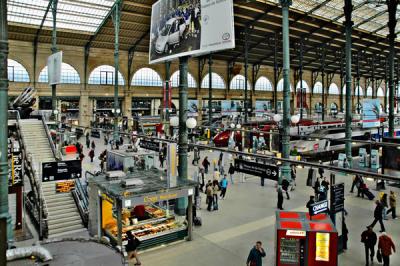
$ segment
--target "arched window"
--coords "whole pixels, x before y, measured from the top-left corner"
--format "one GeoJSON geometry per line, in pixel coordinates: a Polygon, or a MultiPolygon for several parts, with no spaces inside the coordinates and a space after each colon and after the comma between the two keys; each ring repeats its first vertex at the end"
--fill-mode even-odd
{"type": "MultiPolygon", "coordinates": [[[[174,87],[179,87],[179,71],[175,71],[171,77],[171,86],[174,87]]],[[[188,87],[191,88],[195,88],[197,87],[196,82],[193,76],[188,72],[188,87]]]]}
{"type": "Polygon", "coordinates": [[[380,86],[377,91],[377,96],[380,97],[384,97],[384,92],[382,88],[380,86]]]}
{"type": "Polygon", "coordinates": [[[366,91],[366,96],[368,97],[372,97],[373,95],[373,91],[372,87],[369,86],[366,91]]]}
{"type": "MultiPolygon", "coordinates": [[[[70,65],[66,63],[62,63],[61,68],[61,83],[68,84],[80,84],[80,77],[77,71],[70,65]]],[[[38,82],[44,83],[48,83],[48,68],[47,66],[42,69],[42,70],[39,75],[38,82]]]]}
{"type": "Polygon", "coordinates": [[[364,96],[363,89],[361,86],[357,86],[355,92],[355,96],[361,95],[359,96],[364,96]]]}
{"type": "Polygon", "coordinates": [[[319,82],[316,82],[313,89],[313,93],[318,93],[318,94],[322,93],[322,89],[323,87],[322,83],[318,81],[319,82]]]}
{"type": "Polygon", "coordinates": [[[342,89],[343,96],[344,95],[346,95],[346,85],[344,85],[342,89]]]}
{"type": "MultiPolygon", "coordinates": [[[[93,70],[89,76],[88,83],[88,84],[101,85],[113,85],[115,84],[114,79],[115,69],[113,66],[107,65],[101,65],[93,70]]],[[[122,85],[121,86],[125,85],[125,82],[123,77],[121,73],[119,71],[118,76],[118,85],[122,85]]]]}
{"type": "Polygon", "coordinates": [[[340,94],[338,86],[334,83],[332,83],[329,87],[329,94],[332,95],[338,95],[340,94]]]}
{"type": "Polygon", "coordinates": [[[163,86],[163,82],[159,74],[154,70],[150,68],[142,68],[138,70],[137,70],[133,76],[132,78],[131,85],[136,86],[146,86],[157,87],[161,87],[163,86]]]}
{"type": "Polygon", "coordinates": [[[30,80],[29,75],[25,67],[16,61],[11,59],[9,59],[7,60],[8,68],[8,80],[11,82],[30,82],[30,80]]]}
{"type": "MultiPolygon", "coordinates": [[[[212,88],[215,89],[224,89],[226,88],[225,83],[222,77],[216,73],[212,72],[212,88]]],[[[203,79],[201,84],[201,88],[209,89],[209,74],[207,74],[203,79]]]]}
{"type": "Polygon", "coordinates": [[[306,93],[309,93],[310,91],[310,89],[306,81],[304,80],[302,80],[302,86],[300,85],[300,81],[298,82],[296,86],[296,90],[301,88],[301,86],[304,90],[304,88],[306,89],[306,93]]]}
{"type": "MultiPolygon", "coordinates": [[[[277,87],[277,91],[283,91],[283,86],[284,80],[282,79],[278,82],[277,87]]],[[[293,89],[292,84],[290,84],[290,90],[292,93],[293,89]]]]}
{"type": "Polygon", "coordinates": [[[272,91],[272,84],[269,80],[269,79],[263,76],[259,78],[258,78],[255,84],[255,90],[262,91],[272,91]]]}
{"type": "MultiPolygon", "coordinates": [[[[245,88],[245,77],[242,75],[235,75],[231,81],[230,85],[230,89],[237,90],[244,90],[245,88]]],[[[247,87],[249,91],[251,87],[250,86],[249,80],[247,80],[247,87]]]]}

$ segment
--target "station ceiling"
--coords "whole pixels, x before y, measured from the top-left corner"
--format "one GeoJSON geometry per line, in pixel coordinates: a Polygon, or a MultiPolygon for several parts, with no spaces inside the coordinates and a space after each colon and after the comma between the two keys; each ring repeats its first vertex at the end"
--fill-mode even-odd
{"type": "MultiPolygon", "coordinates": [[[[290,10],[290,34],[291,68],[298,68],[300,51],[302,46],[304,70],[320,71],[323,58],[325,58],[325,72],[339,73],[344,66],[339,58],[344,57],[345,36],[344,31],[344,0],[294,0],[290,10]]],[[[280,67],[282,56],[281,29],[282,11],[279,5],[279,0],[234,0],[236,48],[214,54],[213,58],[223,60],[232,64],[244,62],[245,30],[248,34],[248,63],[255,65],[274,65],[275,45],[278,64],[280,67]]],[[[114,29],[111,10],[115,0],[58,0],[57,27],[57,44],[114,49],[114,29]]],[[[387,6],[383,0],[381,5],[379,0],[353,0],[354,9],[353,14],[354,27],[352,36],[353,42],[353,74],[358,63],[361,76],[370,77],[374,68],[376,78],[384,78],[387,69],[388,47],[388,17],[387,6]]],[[[51,43],[52,16],[48,0],[33,1],[29,0],[8,0],[9,39],[34,42],[37,37],[37,43],[51,43]],[[43,29],[39,30],[43,19],[43,29]]],[[[148,52],[151,9],[154,0],[124,0],[122,6],[119,43],[122,50],[148,52]]],[[[396,41],[396,52],[400,51],[400,37],[396,41]]],[[[400,33],[400,23],[397,24],[396,33],[400,33]]],[[[396,17],[400,18],[400,13],[398,9],[396,17]]]]}

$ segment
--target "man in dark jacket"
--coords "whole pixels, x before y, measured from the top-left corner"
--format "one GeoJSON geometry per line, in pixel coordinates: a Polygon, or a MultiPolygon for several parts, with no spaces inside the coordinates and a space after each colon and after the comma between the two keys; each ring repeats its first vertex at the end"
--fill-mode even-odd
{"type": "Polygon", "coordinates": [[[307,202],[306,206],[309,211],[310,216],[311,216],[312,210],[312,206],[315,202],[315,198],[314,196],[310,196],[310,200],[307,202]]]}
{"type": "Polygon", "coordinates": [[[365,251],[366,265],[368,266],[369,264],[369,258],[371,259],[371,263],[373,263],[373,259],[375,254],[375,252],[374,248],[377,242],[377,236],[375,232],[373,231],[371,226],[367,226],[367,230],[363,231],[361,235],[361,242],[364,243],[365,251]]]}
{"type": "Polygon", "coordinates": [[[289,182],[285,177],[282,181],[282,188],[285,192],[288,200],[290,199],[289,192],[288,193],[290,184],[289,182]]]}
{"type": "Polygon", "coordinates": [[[261,241],[257,241],[255,246],[251,249],[247,259],[246,265],[249,266],[262,266],[262,258],[266,256],[266,254],[263,248],[262,249],[262,245],[261,241]]]}
{"type": "Polygon", "coordinates": [[[379,222],[381,227],[381,231],[379,232],[384,232],[385,230],[385,228],[383,222],[383,206],[379,200],[375,201],[376,205],[374,212],[374,221],[370,226],[372,229],[379,220],[379,222]]]}

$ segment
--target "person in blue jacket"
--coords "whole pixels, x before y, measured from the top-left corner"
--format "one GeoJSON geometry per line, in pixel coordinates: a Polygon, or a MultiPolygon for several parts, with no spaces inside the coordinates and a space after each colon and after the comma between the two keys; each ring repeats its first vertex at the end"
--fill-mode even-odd
{"type": "Polygon", "coordinates": [[[223,199],[225,198],[225,196],[228,184],[228,181],[226,177],[226,173],[223,178],[220,182],[221,189],[220,198],[223,199]]]}
{"type": "Polygon", "coordinates": [[[263,248],[262,247],[262,243],[261,241],[257,241],[255,246],[251,249],[247,259],[246,265],[249,266],[262,266],[262,258],[266,256],[266,254],[263,248]]]}

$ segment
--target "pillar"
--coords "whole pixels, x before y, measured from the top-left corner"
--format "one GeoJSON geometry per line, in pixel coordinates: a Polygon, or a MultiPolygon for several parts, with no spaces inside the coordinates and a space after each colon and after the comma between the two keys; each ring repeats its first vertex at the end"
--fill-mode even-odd
{"type": "MultiPolygon", "coordinates": [[[[52,54],[58,53],[57,52],[57,39],[56,32],[57,34],[56,20],[57,10],[58,0],[53,0],[52,3],[52,15],[53,19],[52,38],[52,45],[51,50],[52,54]]],[[[52,90],[52,114],[55,119],[57,119],[55,112],[57,109],[56,89],[56,84],[52,84],[54,85],[51,85],[52,90]]]]}
{"type": "MultiPolygon", "coordinates": [[[[114,46],[114,66],[115,70],[114,77],[114,131],[113,138],[116,143],[119,139],[118,128],[118,117],[119,115],[117,110],[119,109],[119,101],[118,97],[119,83],[118,77],[119,69],[119,38],[120,18],[121,4],[121,0],[117,0],[115,4],[113,20],[114,24],[114,35],[115,39],[114,46]]],[[[129,82],[131,81],[126,81],[129,82]]]]}

